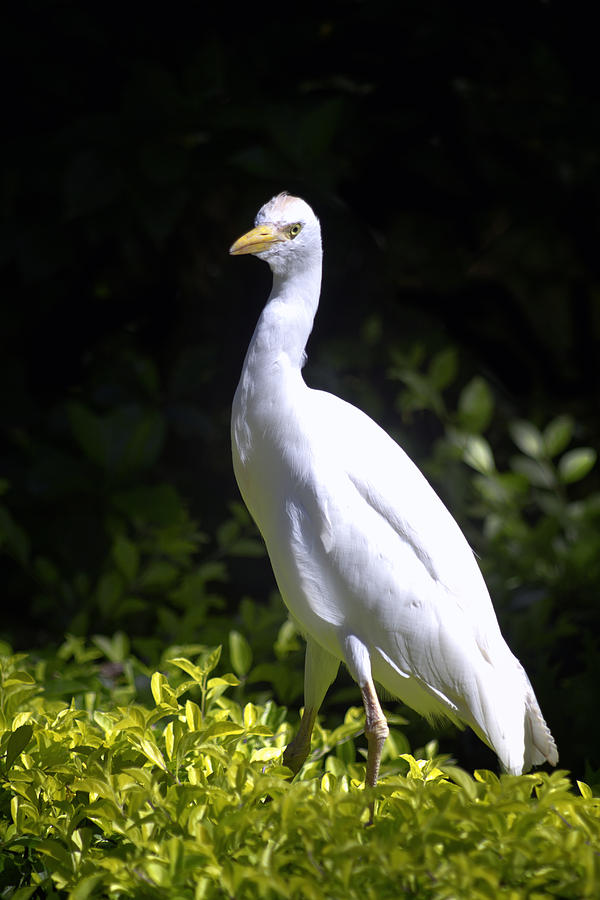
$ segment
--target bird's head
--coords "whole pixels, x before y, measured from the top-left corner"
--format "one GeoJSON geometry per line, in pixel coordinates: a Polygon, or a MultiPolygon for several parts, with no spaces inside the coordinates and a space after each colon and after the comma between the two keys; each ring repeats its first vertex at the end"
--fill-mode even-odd
{"type": "Polygon", "coordinates": [[[253,254],[266,261],[274,272],[283,273],[299,266],[305,266],[310,257],[321,254],[321,242],[319,221],[310,207],[302,199],[282,193],[274,197],[261,208],[256,216],[254,228],[242,236],[231,246],[229,253],[233,255],[253,254]]]}

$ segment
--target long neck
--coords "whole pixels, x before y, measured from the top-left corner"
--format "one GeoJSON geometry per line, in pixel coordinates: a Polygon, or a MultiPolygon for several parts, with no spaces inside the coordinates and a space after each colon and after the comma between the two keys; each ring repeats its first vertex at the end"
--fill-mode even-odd
{"type": "Polygon", "coordinates": [[[319,300],[321,277],[321,254],[311,261],[312,265],[283,273],[274,272],[272,289],[266,305],[261,314],[248,349],[243,372],[251,375],[254,382],[271,381],[278,367],[300,371],[304,360],[304,352],[313,324],[319,300]]]}
{"type": "Polygon", "coordinates": [[[231,425],[233,465],[240,490],[255,519],[263,530],[271,520],[268,498],[277,484],[281,485],[286,480],[273,474],[283,465],[285,443],[296,445],[301,436],[298,430],[298,419],[307,391],[301,373],[305,347],[311,331],[319,300],[321,276],[321,243],[307,265],[283,272],[274,271],[272,291],[257,324],[248,349],[233,403],[231,425]]]}
{"type": "Polygon", "coordinates": [[[275,272],[271,294],[257,324],[247,352],[232,409],[232,434],[234,450],[234,466],[236,454],[242,464],[247,459],[256,440],[272,431],[273,426],[294,419],[294,398],[298,392],[306,389],[301,374],[305,347],[311,331],[319,299],[321,276],[321,253],[313,259],[313,264],[302,269],[281,274],[275,272]]]}

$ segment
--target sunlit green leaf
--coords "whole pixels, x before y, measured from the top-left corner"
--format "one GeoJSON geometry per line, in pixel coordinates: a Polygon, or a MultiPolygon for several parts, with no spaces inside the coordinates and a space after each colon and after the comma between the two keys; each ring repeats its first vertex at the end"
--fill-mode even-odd
{"type": "Polygon", "coordinates": [[[216,721],[209,726],[204,734],[204,739],[220,736],[221,737],[229,735],[241,734],[245,729],[243,727],[233,722],[223,721],[216,721]]]}
{"type": "Polygon", "coordinates": [[[581,781],[577,781],[577,785],[580,791],[581,795],[587,799],[593,799],[593,793],[590,787],[585,783],[581,781]]]}
{"type": "Polygon", "coordinates": [[[17,684],[21,685],[31,685],[35,684],[35,679],[31,674],[31,673],[24,670],[17,670],[11,672],[2,682],[4,688],[8,687],[8,686],[17,684]]]}
{"type": "Polygon", "coordinates": [[[495,467],[493,455],[491,448],[487,440],[480,435],[469,435],[465,437],[463,454],[465,462],[472,467],[483,474],[489,474],[493,472],[495,467]]]}
{"type": "Polygon", "coordinates": [[[202,671],[204,675],[207,675],[216,668],[220,659],[222,649],[221,645],[206,651],[202,654],[198,662],[198,666],[202,671]]]}
{"type": "Polygon", "coordinates": [[[518,420],[510,423],[509,428],[513,440],[517,446],[525,455],[537,460],[543,457],[545,450],[543,437],[540,431],[533,423],[522,420],[518,420]]]}
{"type": "Polygon", "coordinates": [[[151,682],[151,688],[154,699],[157,704],[162,702],[163,692],[164,686],[168,684],[166,677],[161,672],[156,672],[152,675],[151,682]]]}
{"type": "Polygon", "coordinates": [[[202,726],[202,716],[200,708],[197,704],[192,701],[188,700],[185,705],[185,715],[189,731],[198,731],[202,726]]]}
{"type": "Polygon", "coordinates": [[[597,457],[596,451],[590,447],[583,447],[568,451],[559,459],[558,470],[562,481],[566,483],[570,483],[578,481],[585,477],[595,465],[597,457]]]}
{"type": "Polygon", "coordinates": [[[204,672],[202,668],[191,663],[188,659],[182,658],[170,658],[166,662],[181,669],[189,675],[195,682],[200,683],[202,682],[204,676],[204,672]]]}

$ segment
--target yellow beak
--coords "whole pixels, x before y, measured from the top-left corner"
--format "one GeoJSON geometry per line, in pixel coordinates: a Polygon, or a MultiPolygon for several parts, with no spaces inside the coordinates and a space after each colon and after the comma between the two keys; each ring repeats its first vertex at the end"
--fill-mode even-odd
{"type": "Polygon", "coordinates": [[[285,240],[285,236],[271,224],[264,224],[254,228],[236,240],[229,250],[230,255],[256,254],[268,249],[274,243],[285,240]]]}

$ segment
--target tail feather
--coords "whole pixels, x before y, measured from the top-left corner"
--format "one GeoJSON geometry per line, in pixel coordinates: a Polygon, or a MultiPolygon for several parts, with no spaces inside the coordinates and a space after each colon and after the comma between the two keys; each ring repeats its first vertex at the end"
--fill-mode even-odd
{"type": "Polygon", "coordinates": [[[523,668],[511,653],[502,668],[487,669],[485,682],[479,684],[479,702],[471,707],[486,741],[496,753],[504,770],[511,774],[520,774],[528,771],[534,766],[547,762],[554,767],[558,761],[558,751],[552,735],[544,719],[533,689],[523,668]]]}
{"type": "Polygon", "coordinates": [[[531,690],[526,698],[525,740],[524,771],[528,771],[533,766],[546,762],[555,767],[558,760],[558,751],[553,737],[544,719],[535,696],[531,690]]]}

